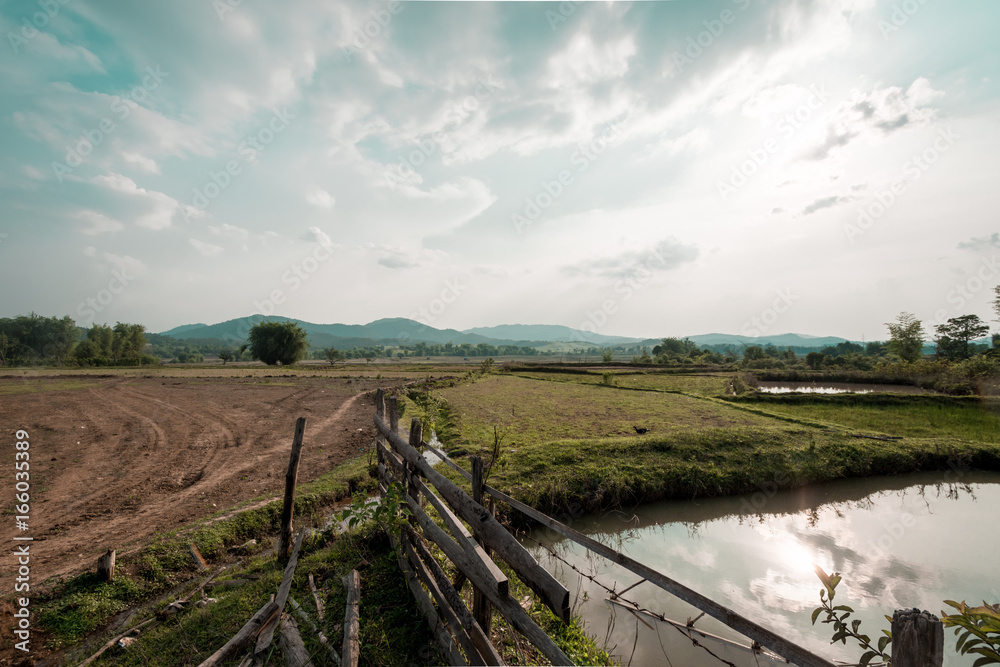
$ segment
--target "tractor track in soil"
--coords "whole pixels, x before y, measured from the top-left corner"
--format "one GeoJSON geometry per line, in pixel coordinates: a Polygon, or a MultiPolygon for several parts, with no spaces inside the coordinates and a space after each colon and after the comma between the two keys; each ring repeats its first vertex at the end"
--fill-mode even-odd
{"type": "MultiPolygon", "coordinates": [[[[377,386],[402,385],[403,381],[302,377],[272,382],[258,378],[104,378],[83,389],[60,389],[58,378],[40,380],[43,391],[3,394],[0,427],[11,437],[18,428],[30,432],[31,486],[32,585],[92,568],[98,556],[111,547],[123,553],[147,542],[156,535],[260,496],[281,493],[296,417],[308,418],[298,478],[306,483],[354,456],[374,438],[372,392],[377,386]],[[53,390],[44,391],[44,382],[52,382],[53,390]]],[[[14,571],[9,558],[0,563],[0,576],[9,577],[14,571]]],[[[13,448],[1,457],[13,467],[13,448]]],[[[10,522],[5,531],[8,541],[15,534],[10,522]]],[[[0,378],[0,387],[17,379],[0,378]]]]}

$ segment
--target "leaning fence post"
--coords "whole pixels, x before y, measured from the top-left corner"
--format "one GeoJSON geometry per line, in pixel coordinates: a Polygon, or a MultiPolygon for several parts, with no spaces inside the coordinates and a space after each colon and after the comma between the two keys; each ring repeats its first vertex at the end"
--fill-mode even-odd
{"type": "Polygon", "coordinates": [[[943,663],[944,640],[943,625],[935,615],[914,608],[907,610],[896,610],[893,615],[891,628],[892,636],[892,667],[941,667],[943,663]]]}
{"type": "Polygon", "coordinates": [[[296,423],[288,468],[286,473],[284,501],[282,509],[278,553],[279,562],[288,561],[291,541],[292,523],[294,508],[295,489],[297,480],[297,472],[303,438],[306,418],[300,416],[296,423]]]}
{"type": "MultiPolygon", "coordinates": [[[[419,490],[412,479],[413,475],[417,474],[417,470],[408,463],[404,461],[404,477],[406,480],[406,488],[407,494],[420,506],[419,490]]],[[[422,421],[415,416],[411,421],[409,437],[409,445],[413,447],[419,452],[421,451],[422,433],[422,421]]],[[[410,519],[411,525],[416,525],[415,520],[411,515],[410,519]]]]}
{"type": "MultiPolygon", "coordinates": [[[[473,615],[488,638],[491,632],[492,610],[492,605],[481,591],[475,588],[473,594],[473,615]]],[[[473,500],[483,506],[483,488],[485,484],[483,479],[484,473],[483,462],[480,456],[475,456],[471,458],[472,468],[472,482],[473,500]]],[[[477,542],[483,547],[486,557],[491,557],[491,550],[477,534],[477,542]]]]}
{"type": "Polygon", "coordinates": [[[345,611],[342,651],[342,667],[357,667],[359,658],[359,613],[360,591],[360,577],[357,570],[353,570],[342,579],[347,591],[347,601],[345,611]]]}

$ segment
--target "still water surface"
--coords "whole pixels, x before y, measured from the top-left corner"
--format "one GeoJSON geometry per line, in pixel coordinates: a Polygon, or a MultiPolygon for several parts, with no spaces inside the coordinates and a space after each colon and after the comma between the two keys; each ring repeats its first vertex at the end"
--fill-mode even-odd
{"type": "MultiPolygon", "coordinates": [[[[940,615],[945,599],[1000,602],[1000,577],[997,566],[996,508],[1000,507],[1000,474],[953,471],[832,482],[789,492],[761,492],[747,496],[653,503],[626,512],[584,517],[572,522],[573,527],[615,548],[828,659],[856,662],[863,652],[854,645],[829,644],[830,625],[810,626],[810,613],[819,603],[820,583],[813,570],[814,563],[845,578],[837,590],[836,602],[854,607],[866,633],[875,638],[890,624],[882,617],[896,609],[918,607],[940,615]]],[[[641,619],[607,602],[607,593],[532,541],[536,540],[582,571],[620,592],[641,578],[544,529],[535,530],[524,543],[571,591],[575,612],[586,620],[590,633],[602,639],[623,664],[644,665],[723,665],[671,626],[645,616],[641,619]]],[[[624,594],[642,607],[683,623],[700,612],[646,582],[624,594]]],[[[719,641],[703,640],[707,648],[738,665],[776,664],[719,641]]],[[[746,640],[708,616],[697,621],[696,627],[746,644],[746,640]]],[[[973,661],[955,656],[953,631],[946,630],[946,665],[971,665],[973,661]]]]}

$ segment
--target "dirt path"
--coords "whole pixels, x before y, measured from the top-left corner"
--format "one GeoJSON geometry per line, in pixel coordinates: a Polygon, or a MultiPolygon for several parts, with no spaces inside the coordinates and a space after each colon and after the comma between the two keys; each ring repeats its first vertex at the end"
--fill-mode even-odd
{"type": "MultiPolygon", "coordinates": [[[[299,482],[310,481],[353,455],[373,439],[371,390],[386,381],[296,377],[258,378],[155,378],[103,378],[84,388],[60,389],[60,379],[40,380],[43,391],[3,394],[0,426],[9,438],[17,428],[30,433],[32,501],[30,527],[33,583],[91,568],[99,555],[111,546],[123,552],[147,541],[159,531],[165,531],[265,493],[281,492],[296,417],[307,417],[305,440],[299,471],[299,482]]],[[[7,577],[13,571],[10,559],[1,559],[0,576],[7,577]]],[[[13,448],[6,448],[1,457],[13,471],[13,448]]],[[[7,521],[4,533],[9,542],[15,530],[7,521]]],[[[0,391],[10,381],[0,378],[0,391]]]]}

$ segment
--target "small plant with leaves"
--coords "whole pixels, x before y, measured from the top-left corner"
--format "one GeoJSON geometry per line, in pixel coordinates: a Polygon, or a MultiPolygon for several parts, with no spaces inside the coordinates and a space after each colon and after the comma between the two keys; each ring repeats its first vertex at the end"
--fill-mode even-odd
{"type": "MultiPolygon", "coordinates": [[[[891,665],[891,655],[885,652],[887,647],[891,642],[891,632],[882,629],[884,636],[878,638],[877,646],[872,645],[870,636],[860,633],[861,620],[854,618],[848,626],[847,620],[854,612],[853,608],[843,604],[833,605],[837,585],[841,582],[841,575],[836,572],[829,576],[818,564],[813,566],[824,587],[820,592],[821,606],[814,609],[812,613],[812,624],[815,624],[820,615],[825,614],[824,623],[833,624],[834,632],[831,642],[839,641],[845,645],[848,639],[855,639],[865,652],[858,663],[859,667],[866,667],[870,665],[891,665]],[[881,661],[871,662],[877,658],[881,661]]],[[[891,617],[885,617],[891,622],[891,617]]]]}
{"type": "Polygon", "coordinates": [[[989,605],[984,601],[981,607],[968,607],[965,602],[958,603],[946,599],[944,603],[958,610],[957,614],[946,615],[944,611],[941,612],[941,619],[944,627],[954,627],[958,640],[956,648],[961,655],[976,654],[982,656],[974,662],[973,667],[978,667],[991,664],[1000,664],[1000,604],[989,605]]]}
{"type": "Polygon", "coordinates": [[[492,357],[489,357],[480,363],[479,371],[481,376],[485,376],[493,371],[495,362],[492,357]]]}
{"type": "Polygon", "coordinates": [[[377,500],[370,499],[359,495],[353,501],[351,506],[343,510],[340,515],[340,520],[347,522],[349,530],[374,522],[387,533],[398,532],[410,512],[404,500],[405,489],[399,484],[393,483],[388,486],[386,494],[377,500]]]}
{"type": "Polygon", "coordinates": [[[612,387],[616,386],[616,381],[614,373],[610,372],[603,372],[602,375],[602,385],[612,387]]]}

